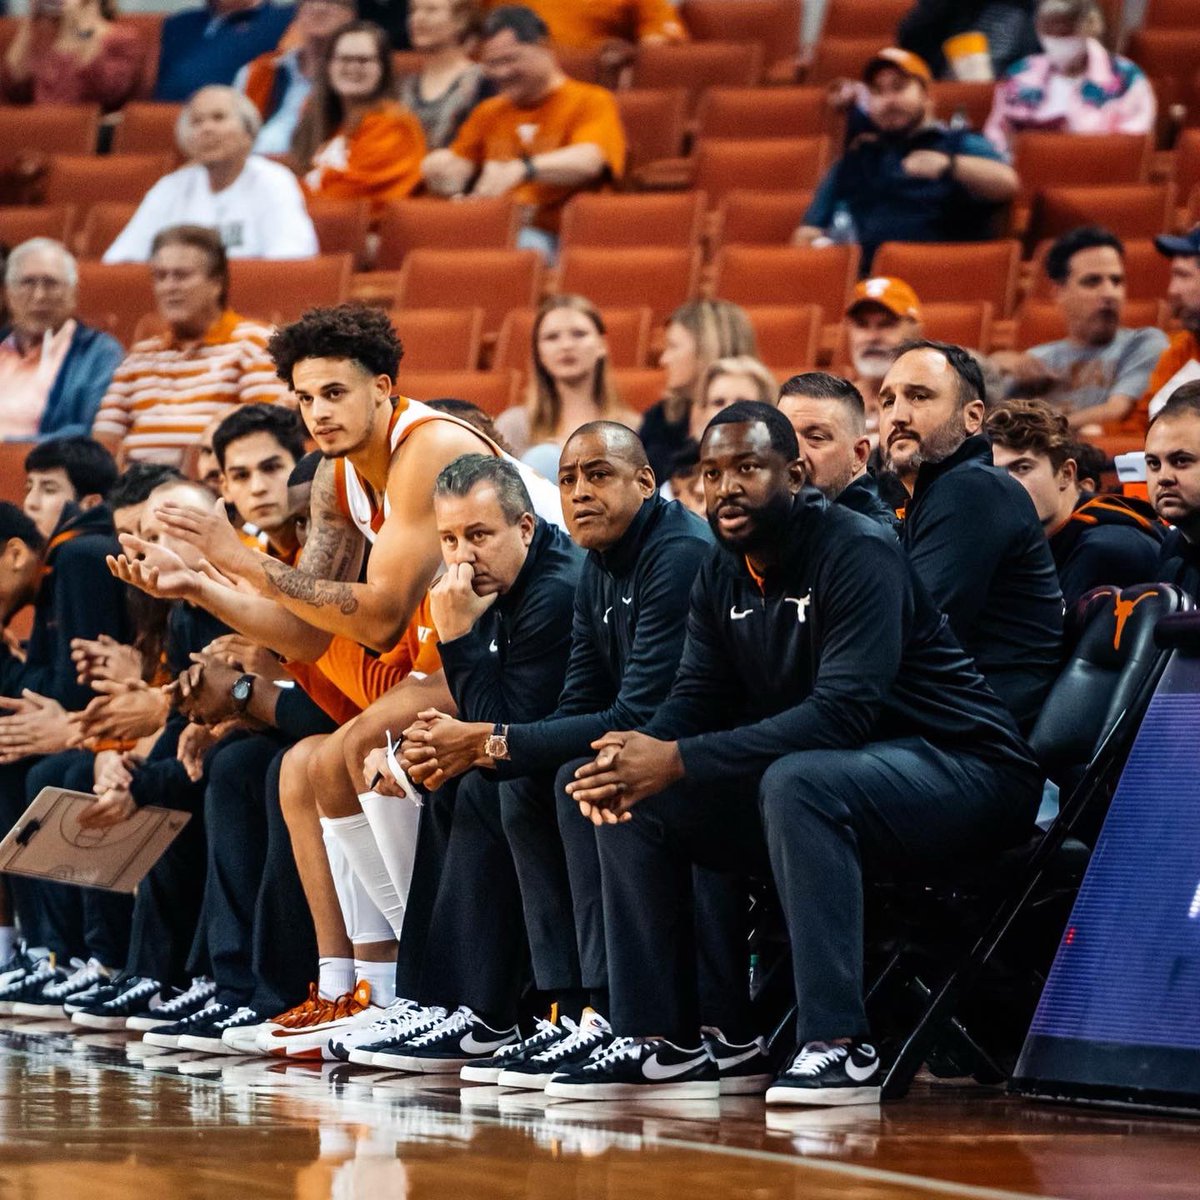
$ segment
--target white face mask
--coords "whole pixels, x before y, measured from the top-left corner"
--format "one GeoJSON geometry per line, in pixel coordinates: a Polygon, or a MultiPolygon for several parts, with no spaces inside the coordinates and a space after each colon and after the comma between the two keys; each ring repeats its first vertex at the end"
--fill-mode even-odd
{"type": "Polygon", "coordinates": [[[1080,36],[1062,37],[1039,34],[1039,39],[1044,52],[1054,66],[1060,69],[1065,69],[1077,63],[1085,56],[1087,41],[1085,37],[1080,36]]]}

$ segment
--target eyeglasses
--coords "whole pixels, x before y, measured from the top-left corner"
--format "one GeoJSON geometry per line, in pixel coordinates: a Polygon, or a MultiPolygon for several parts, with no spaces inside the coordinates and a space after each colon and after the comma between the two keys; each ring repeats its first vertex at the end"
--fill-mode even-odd
{"type": "Polygon", "coordinates": [[[67,290],[68,286],[67,281],[44,276],[35,276],[17,279],[12,285],[15,290],[23,294],[33,295],[39,288],[49,294],[61,294],[67,290]]]}

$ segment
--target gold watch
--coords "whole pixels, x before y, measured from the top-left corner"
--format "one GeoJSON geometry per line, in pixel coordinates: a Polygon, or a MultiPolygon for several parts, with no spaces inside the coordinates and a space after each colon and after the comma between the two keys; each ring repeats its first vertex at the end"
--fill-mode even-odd
{"type": "Polygon", "coordinates": [[[509,750],[507,737],[509,725],[496,722],[493,727],[492,733],[486,739],[484,745],[484,753],[494,760],[509,760],[509,750]]]}

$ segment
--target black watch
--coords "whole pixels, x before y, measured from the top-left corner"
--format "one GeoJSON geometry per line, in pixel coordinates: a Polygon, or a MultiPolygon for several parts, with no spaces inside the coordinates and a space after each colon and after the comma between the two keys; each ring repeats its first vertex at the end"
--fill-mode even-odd
{"type": "Polygon", "coordinates": [[[244,714],[251,697],[255,676],[250,673],[243,673],[234,683],[231,688],[231,696],[238,714],[244,714]]]}
{"type": "Polygon", "coordinates": [[[537,177],[537,171],[532,156],[526,155],[521,158],[525,173],[525,182],[533,182],[537,177]]]}

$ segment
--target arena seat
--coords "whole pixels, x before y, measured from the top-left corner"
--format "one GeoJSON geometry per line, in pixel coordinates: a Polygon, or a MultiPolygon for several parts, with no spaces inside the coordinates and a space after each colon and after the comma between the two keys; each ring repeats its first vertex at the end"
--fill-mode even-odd
{"type": "Polygon", "coordinates": [[[630,177],[649,164],[660,160],[676,158],[682,151],[688,107],[688,92],[681,88],[668,89],[629,89],[615,92],[614,96],[626,136],[626,156],[625,177],[630,177]]]}
{"type": "Polygon", "coordinates": [[[452,398],[465,400],[477,406],[493,418],[519,401],[519,377],[517,371],[408,371],[402,363],[398,374],[397,387],[400,393],[415,399],[427,401],[442,398],[452,398]]]}
{"type": "Polygon", "coordinates": [[[482,338],[484,314],[480,307],[460,309],[421,309],[411,308],[392,313],[392,320],[404,347],[403,369],[407,371],[451,371],[474,370],[478,368],[482,338]]]}
{"type": "Polygon", "coordinates": [[[370,202],[362,199],[333,199],[311,196],[307,201],[307,208],[316,232],[321,254],[349,254],[357,265],[366,253],[366,241],[370,223],[370,202]]]}
{"type": "Polygon", "coordinates": [[[804,74],[804,81],[809,84],[827,84],[841,78],[856,80],[860,78],[867,62],[877,53],[882,44],[878,37],[853,37],[849,38],[823,37],[814,47],[811,59],[804,74]]]}
{"type": "Polygon", "coordinates": [[[681,14],[692,38],[697,42],[730,40],[757,43],[761,48],[764,63],[769,67],[777,60],[790,66],[798,52],[801,21],[801,0],[740,0],[734,5],[725,0],[683,0],[681,14]]]}
{"type": "Polygon", "coordinates": [[[144,315],[156,311],[149,269],[142,263],[105,264],[97,262],[82,261],[78,264],[77,315],[85,323],[110,333],[128,347],[132,345],[136,328],[144,315]]]}
{"type": "Polygon", "coordinates": [[[756,42],[710,41],[639,46],[633,68],[631,82],[635,88],[684,89],[689,96],[689,111],[694,110],[700,94],[707,88],[717,86],[745,87],[759,84],[762,72],[763,50],[756,42]]]}
{"type": "Polygon", "coordinates": [[[929,92],[934,105],[934,115],[938,120],[948,123],[960,115],[965,118],[970,128],[981,131],[992,109],[995,92],[995,83],[989,82],[939,81],[931,85],[929,92]]]}
{"type": "Polygon", "coordinates": [[[1200,63],[1200,29],[1160,29],[1144,28],[1131,34],[1127,45],[1126,54],[1143,69],[1157,87],[1160,80],[1171,80],[1181,84],[1191,79],[1200,63]]]}
{"type": "MultiPolygon", "coordinates": [[[[1170,260],[1158,252],[1152,239],[1148,238],[1124,239],[1126,291],[1127,300],[1159,301],[1165,297],[1169,280],[1170,260]]],[[[1032,259],[1032,273],[1029,298],[1035,300],[1049,300],[1053,298],[1053,283],[1045,273],[1045,258],[1053,242],[1048,239],[1038,244],[1032,259]]]]}
{"type": "Polygon", "coordinates": [[[1173,180],[1176,186],[1177,198],[1180,202],[1187,203],[1200,183],[1200,128],[1188,128],[1181,131],[1174,150],[1173,163],[1173,180]]]}
{"type": "MultiPolygon", "coordinates": [[[[606,308],[600,313],[605,324],[608,363],[611,368],[643,368],[647,365],[653,314],[649,306],[622,308],[606,308]]],[[[512,309],[505,317],[496,340],[492,361],[493,369],[515,369],[525,374],[530,370],[532,329],[537,315],[536,308],[512,309]]]]}
{"type": "Polygon", "coordinates": [[[757,191],[735,188],[725,193],[715,219],[713,229],[713,240],[716,245],[746,244],[769,245],[787,245],[800,224],[814,194],[810,191],[757,191]]]}
{"type": "Polygon", "coordinates": [[[1028,244],[1035,245],[1043,239],[1057,237],[1081,225],[1100,224],[1123,238],[1151,238],[1169,228],[1175,195],[1173,185],[1157,184],[1130,184],[1111,186],[1046,188],[1035,197],[1026,234],[1028,244]]]}
{"type": "MultiPolygon", "coordinates": [[[[1062,339],[1067,336],[1066,322],[1057,305],[1043,301],[1029,300],[1022,305],[1016,316],[1013,343],[1015,349],[1022,350],[1062,339]]],[[[1156,300],[1127,300],[1122,317],[1122,326],[1128,328],[1152,327],[1159,325],[1162,315],[1161,301],[1156,300]]]]}
{"type": "Polygon", "coordinates": [[[825,89],[813,87],[781,87],[777,88],[709,88],[702,96],[695,112],[696,138],[798,138],[824,136],[830,132],[831,116],[825,89]]]}
{"type": "Polygon", "coordinates": [[[595,84],[606,83],[606,71],[600,50],[593,48],[556,47],[556,53],[560,66],[568,76],[579,81],[595,84]]]}
{"type": "Polygon", "coordinates": [[[790,374],[815,367],[822,328],[823,314],[818,304],[803,305],[752,305],[745,309],[754,330],[759,360],[778,373],[781,368],[786,368],[790,374]]]}
{"type": "Polygon", "coordinates": [[[1016,240],[1005,239],[978,243],[918,243],[886,242],[879,247],[872,262],[872,275],[898,277],[910,284],[923,302],[946,302],[966,300],[988,301],[998,316],[1005,317],[1011,314],[1015,301],[1020,258],[1020,244],[1016,240]]]}
{"type": "Polygon", "coordinates": [[[347,299],[353,262],[349,254],[332,254],[303,259],[284,260],[236,258],[230,260],[230,306],[242,315],[272,324],[279,324],[297,320],[308,308],[335,305],[347,299]]]}
{"type": "Polygon", "coordinates": [[[577,246],[671,246],[690,248],[698,244],[702,232],[707,202],[705,194],[699,190],[673,193],[617,194],[611,193],[579,193],[568,202],[563,212],[559,247],[564,250],[577,246]]]}
{"type": "Polygon", "coordinates": [[[99,259],[129,222],[138,207],[134,202],[111,201],[94,203],[88,209],[74,239],[73,251],[82,259],[99,259]]]}
{"type": "Polygon", "coordinates": [[[993,305],[985,301],[939,302],[929,303],[922,302],[922,320],[923,336],[987,353],[992,349],[992,327],[994,312],[993,305]]]}
{"type": "Polygon", "coordinates": [[[31,238],[38,237],[48,237],[67,244],[75,220],[76,208],[69,204],[31,206],[0,206],[0,243],[10,249],[31,238]]]}
{"type": "Polygon", "coordinates": [[[1024,195],[1029,196],[1047,187],[1132,184],[1146,181],[1153,147],[1151,138],[1145,135],[1026,132],[1017,135],[1014,142],[1014,164],[1024,195]]]}
{"type": "Polygon", "coordinates": [[[484,332],[496,332],[509,309],[535,305],[539,295],[543,269],[541,256],[532,250],[446,249],[419,248],[408,253],[399,276],[394,308],[460,308],[478,306],[484,309],[484,332]]]}
{"type": "Polygon", "coordinates": [[[100,114],[99,106],[88,104],[0,105],[0,144],[5,160],[10,162],[24,155],[91,155],[96,152],[100,114]]]}
{"type": "Polygon", "coordinates": [[[724,246],[716,256],[711,295],[746,306],[787,304],[820,306],[826,327],[839,322],[857,274],[859,255],[857,246],[834,246],[818,249],[808,247],[724,246]]]}
{"type": "Polygon", "coordinates": [[[698,249],[662,247],[615,248],[569,247],[561,254],[557,291],[584,295],[602,310],[611,307],[649,306],[656,322],[661,322],[678,306],[695,297],[699,279],[700,254],[698,249]]]}
{"type": "Polygon", "coordinates": [[[160,154],[135,155],[131,154],[100,156],[90,155],[53,155],[50,160],[43,189],[43,201],[53,204],[72,203],[82,211],[99,202],[116,201],[139,203],[153,184],[174,168],[172,156],[160,154]]]}
{"type": "Polygon", "coordinates": [[[407,199],[389,202],[384,208],[378,223],[379,244],[374,266],[379,269],[399,269],[409,252],[418,249],[478,249],[499,250],[510,249],[514,244],[519,223],[519,211],[509,196],[455,201],[431,198],[407,199]]]}
{"type": "Polygon", "coordinates": [[[1142,26],[1146,30],[1177,30],[1200,31],[1200,7],[1192,0],[1147,0],[1142,26]]]}
{"type": "Polygon", "coordinates": [[[880,46],[894,44],[900,20],[912,9],[911,0],[829,0],[822,27],[821,37],[856,38],[876,37],[880,46]]]}
{"type": "Polygon", "coordinates": [[[163,11],[147,12],[125,12],[118,16],[117,23],[135,30],[146,52],[135,96],[140,99],[148,99],[154,94],[160,58],[162,26],[167,13],[163,11]]]}
{"type": "Polygon", "coordinates": [[[114,154],[168,154],[180,158],[176,137],[176,127],[184,105],[178,103],[131,101],[120,112],[113,134],[111,149],[114,154]]]}
{"type": "Polygon", "coordinates": [[[695,154],[694,187],[706,193],[712,206],[716,207],[725,194],[734,189],[767,190],[812,190],[817,186],[828,162],[829,141],[823,137],[804,138],[732,139],[706,139],[698,143],[695,154]]]}
{"type": "Polygon", "coordinates": [[[644,413],[661,399],[665,389],[663,372],[657,369],[618,369],[612,371],[612,379],[621,403],[636,413],[644,413]]]}

